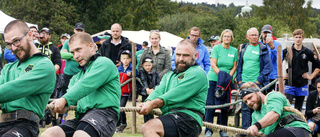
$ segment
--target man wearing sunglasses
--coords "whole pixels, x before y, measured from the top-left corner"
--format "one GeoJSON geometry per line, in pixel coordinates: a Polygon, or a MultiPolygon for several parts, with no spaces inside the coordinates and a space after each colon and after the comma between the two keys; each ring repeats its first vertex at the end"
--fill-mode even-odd
{"type": "Polygon", "coordinates": [[[46,55],[40,53],[36,46],[34,44],[32,39],[33,35],[26,23],[21,20],[14,20],[7,25],[4,32],[6,47],[12,51],[18,60],[5,66],[0,75],[0,100],[2,113],[0,119],[0,136],[38,136],[39,130],[38,122],[44,116],[44,112],[50,96],[54,88],[56,78],[53,65],[46,55]]]}

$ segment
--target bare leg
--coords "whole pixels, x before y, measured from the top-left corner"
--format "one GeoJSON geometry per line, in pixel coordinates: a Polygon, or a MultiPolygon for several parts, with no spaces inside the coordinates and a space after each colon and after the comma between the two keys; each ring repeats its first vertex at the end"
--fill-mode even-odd
{"type": "Polygon", "coordinates": [[[90,137],[90,135],[84,131],[82,130],[78,130],[74,133],[73,137],[90,137]]]}
{"type": "Polygon", "coordinates": [[[141,128],[143,136],[146,137],[163,137],[164,135],[164,128],[161,121],[160,120],[155,118],[156,119],[152,119],[147,122],[148,123],[143,124],[141,128]]]}
{"type": "Polygon", "coordinates": [[[41,137],[65,137],[65,133],[64,133],[63,129],[58,126],[53,126],[55,127],[51,127],[44,131],[41,135],[41,137]]]}

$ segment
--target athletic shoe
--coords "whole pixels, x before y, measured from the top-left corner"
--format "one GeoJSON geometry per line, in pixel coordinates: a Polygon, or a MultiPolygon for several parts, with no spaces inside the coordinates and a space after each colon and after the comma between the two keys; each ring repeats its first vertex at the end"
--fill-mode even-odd
{"type": "Polygon", "coordinates": [[[229,137],[227,133],[227,131],[220,130],[219,135],[220,133],[220,137],[229,137]]]}
{"type": "Polygon", "coordinates": [[[212,132],[209,130],[207,130],[206,134],[205,132],[205,137],[211,137],[212,136],[212,132]]]}

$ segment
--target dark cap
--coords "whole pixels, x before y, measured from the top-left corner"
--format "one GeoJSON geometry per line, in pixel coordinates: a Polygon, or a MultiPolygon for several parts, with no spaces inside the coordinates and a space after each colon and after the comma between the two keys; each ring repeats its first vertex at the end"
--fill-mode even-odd
{"type": "Polygon", "coordinates": [[[80,30],[84,31],[85,27],[85,25],[84,24],[80,22],[81,23],[76,23],[74,30],[75,29],[76,30],[80,30]]]}
{"type": "Polygon", "coordinates": [[[142,64],[146,62],[150,62],[153,63],[153,61],[151,57],[145,57],[144,59],[143,57],[142,64]]]}
{"type": "Polygon", "coordinates": [[[49,34],[50,34],[50,29],[46,27],[45,27],[41,29],[40,32],[44,31],[49,34]]]}
{"type": "Polygon", "coordinates": [[[208,41],[209,42],[215,40],[219,40],[221,38],[218,36],[212,35],[208,41]]]}
{"type": "Polygon", "coordinates": [[[251,93],[257,92],[261,91],[257,88],[251,87],[247,87],[249,88],[245,88],[241,90],[239,96],[240,94],[241,99],[245,96],[251,93]]]}
{"type": "Polygon", "coordinates": [[[272,27],[271,26],[271,25],[266,24],[268,25],[264,25],[262,28],[261,32],[267,32],[272,33],[273,31],[272,27]]]}
{"type": "Polygon", "coordinates": [[[125,54],[129,55],[130,59],[131,57],[131,52],[129,50],[125,50],[121,52],[121,54],[125,54]]]}
{"type": "Polygon", "coordinates": [[[147,40],[146,42],[145,40],[143,43],[143,46],[147,46],[148,44],[147,40]]]}

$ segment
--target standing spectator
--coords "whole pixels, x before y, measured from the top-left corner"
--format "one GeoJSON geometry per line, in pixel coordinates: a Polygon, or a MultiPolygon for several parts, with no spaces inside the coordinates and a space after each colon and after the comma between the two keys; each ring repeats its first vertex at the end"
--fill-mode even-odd
{"type": "MultiPolygon", "coordinates": [[[[166,73],[170,71],[170,54],[167,49],[166,49],[160,45],[160,41],[161,39],[160,34],[158,30],[154,30],[150,32],[150,34],[149,39],[151,43],[151,47],[143,51],[143,52],[140,58],[151,57],[154,62],[153,63],[153,70],[159,74],[160,78],[162,78],[166,73]]],[[[139,70],[143,70],[141,61],[139,64],[139,70]]]]}
{"type": "Polygon", "coordinates": [[[33,42],[32,38],[33,34],[29,30],[29,28],[25,22],[21,20],[13,20],[4,28],[4,36],[7,47],[9,49],[16,55],[18,61],[8,64],[6,64],[1,72],[0,79],[0,93],[1,113],[0,132],[0,136],[7,136],[14,137],[12,136],[36,137],[39,133],[39,121],[44,116],[44,112],[50,96],[54,88],[55,80],[55,71],[52,62],[45,55],[41,54],[33,42]]]}
{"type": "MultiPolygon", "coordinates": [[[[276,79],[278,78],[277,60],[277,47],[280,46],[282,51],[282,47],[280,43],[272,39],[273,31],[273,27],[272,29],[271,25],[264,25],[262,28],[261,33],[262,39],[260,43],[266,45],[268,49],[269,52],[272,65],[272,71],[269,75],[269,81],[271,82],[276,79]],[[267,37],[268,35],[268,34],[272,37],[267,37]]],[[[267,94],[273,90],[274,88],[275,90],[275,84],[268,88],[266,92],[263,93],[267,94]]]]}
{"type": "MultiPolygon", "coordinates": [[[[232,42],[234,38],[233,33],[230,29],[226,29],[221,33],[222,43],[213,47],[211,51],[211,67],[208,73],[209,85],[209,86],[206,105],[218,105],[226,103],[230,103],[231,95],[230,93],[233,88],[234,90],[233,84],[231,84],[231,80],[235,72],[237,65],[238,53],[237,49],[231,46],[231,42],[232,42]],[[217,81],[227,81],[227,85],[230,84],[229,86],[222,86],[227,88],[224,89],[227,95],[222,98],[216,98],[217,81]],[[223,73],[227,74],[225,75],[221,74],[223,73]],[[229,80],[226,79],[231,79],[229,80]]],[[[221,113],[220,115],[221,119],[220,124],[225,125],[227,126],[228,120],[228,113],[229,107],[226,107],[221,109],[221,113]]],[[[211,122],[212,123],[213,122],[213,118],[215,111],[215,109],[206,109],[205,117],[205,121],[211,122]]],[[[206,137],[211,137],[212,133],[213,133],[211,129],[207,128],[205,129],[206,137]]],[[[228,136],[226,132],[221,130],[220,132],[220,136],[222,137],[226,137],[228,136]]],[[[223,84],[218,84],[221,85],[223,84]]]]}
{"type": "Polygon", "coordinates": [[[140,59],[142,54],[144,50],[148,49],[148,42],[146,41],[144,41],[142,45],[142,49],[136,52],[137,63],[138,65],[136,67],[138,70],[139,66],[140,59]]]}
{"type": "Polygon", "coordinates": [[[41,29],[40,34],[40,43],[36,43],[36,47],[37,46],[39,51],[44,54],[48,56],[48,57],[52,62],[54,65],[55,71],[58,71],[60,69],[61,65],[61,57],[59,49],[53,45],[50,41],[51,36],[50,31],[49,29],[45,27],[46,28],[41,29]]]}
{"type": "Polygon", "coordinates": [[[220,37],[218,36],[212,35],[208,41],[208,43],[209,41],[211,46],[210,47],[212,48],[216,45],[221,44],[220,37]]]}
{"type": "Polygon", "coordinates": [[[70,38],[70,35],[66,33],[62,33],[64,34],[61,34],[60,40],[61,44],[60,44],[56,47],[61,51],[64,43],[65,43],[66,40],[70,38]]]}
{"type": "MultiPolygon", "coordinates": [[[[121,54],[120,58],[121,64],[118,68],[120,80],[120,83],[122,83],[126,81],[131,78],[132,74],[132,67],[131,60],[132,62],[131,56],[131,52],[128,50],[124,50],[121,54]]],[[[129,97],[131,95],[132,89],[132,82],[129,82],[129,83],[121,87],[121,96],[120,105],[121,107],[125,107],[129,97]]],[[[125,112],[120,112],[120,118],[117,124],[117,127],[116,132],[123,132],[123,131],[127,125],[125,112]]]]}
{"type": "MultiPolygon", "coordinates": [[[[153,61],[151,57],[145,57],[142,61],[142,68],[144,68],[140,71],[139,72],[139,78],[140,78],[143,85],[140,93],[142,96],[142,102],[143,102],[147,99],[148,95],[152,93],[153,90],[154,92],[155,87],[159,85],[160,81],[160,77],[159,77],[158,73],[153,70],[152,71],[153,65],[153,61]]],[[[154,118],[155,117],[151,114],[146,114],[148,115],[144,115],[144,123],[145,123],[149,120],[154,118]]]]}
{"type": "Polygon", "coordinates": [[[144,137],[166,136],[171,137],[183,136],[181,137],[189,136],[194,137],[200,135],[202,128],[202,122],[205,111],[205,102],[208,89],[208,80],[206,74],[200,66],[198,66],[195,60],[198,56],[195,43],[191,40],[186,39],[181,41],[177,46],[175,54],[176,54],[176,70],[168,72],[163,78],[160,83],[149,96],[144,103],[140,104],[141,109],[139,113],[145,115],[150,113],[153,108],[160,108],[163,114],[162,116],[150,120],[141,127],[142,133],[144,137]]]}
{"type": "Polygon", "coordinates": [[[32,33],[34,35],[32,37],[34,44],[39,43],[38,37],[39,38],[38,28],[35,26],[30,26],[29,29],[32,33]]]}
{"type": "MultiPolygon", "coordinates": [[[[198,65],[202,67],[206,73],[208,73],[211,65],[210,63],[210,59],[209,52],[208,52],[206,47],[203,43],[205,42],[200,38],[200,29],[197,27],[192,27],[189,31],[189,37],[187,37],[187,39],[191,39],[195,44],[196,42],[197,50],[198,54],[199,52],[199,56],[196,60],[198,64],[198,65]]],[[[175,63],[175,53],[172,57],[171,62],[171,66],[173,71],[176,68],[175,63]]]]}
{"type": "MultiPolygon", "coordinates": [[[[237,81],[240,88],[242,84],[246,82],[253,82],[261,88],[269,83],[269,79],[268,75],[270,74],[272,70],[272,66],[269,53],[267,48],[268,47],[263,44],[259,44],[259,31],[255,28],[250,28],[247,32],[246,38],[249,40],[249,43],[245,44],[242,45],[239,57],[239,60],[237,68],[237,81]]],[[[251,122],[251,111],[249,107],[244,103],[242,103],[241,114],[242,112],[242,129],[246,129],[250,126],[251,122]]]]}
{"type": "Polygon", "coordinates": [[[287,55],[286,56],[288,63],[288,67],[286,75],[284,76],[285,82],[285,94],[291,104],[292,104],[293,99],[295,96],[295,108],[301,111],[303,103],[305,96],[308,96],[309,93],[308,88],[308,80],[312,80],[319,72],[320,63],[313,52],[307,48],[302,45],[302,41],[304,40],[304,32],[302,29],[298,29],[293,32],[293,36],[294,44],[291,46],[283,50],[283,55],[287,55]],[[310,76],[307,74],[309,70],[308,64],[309,60],[317,69],[314,70],[314,71],[310,76]]]}
{"type": "Polygon", "coordinates": [[[317,137],[318,131],[319,133],[320,119],[319,120],[320,112],[320,80],[319,77],[316,81],[316,85],[317,89],[313,91],[312,90],[308,96],[306,104],[306,109],[305,113],[308,120],[307,121],[308,124],[312,133],[313,137],[317,137]]]}
{"type": "Polygon", "coordinates": [[[119,60],[120,60],[120,56],[121,54],[124,50],[128,50],[131,51],[131,47],[132,47],[128,39],[128,38],[121,36],[122,32],[122,28],[120,24],[118,23],[114,23],[111,27],[111,38],[104,42],[103,43],[99,50],[99,53],[103,56],[110,58],[114,63],[117,66],[115,67],[119,67],[121,63],[119,60]]]}
{"type": "Polygon", "coordinates": [[[5,48],[4,55],[4,59],[7,60],[8,63],[11,63],[17,60],[17,59],[14,53],[9,49],[5,48]]]}

